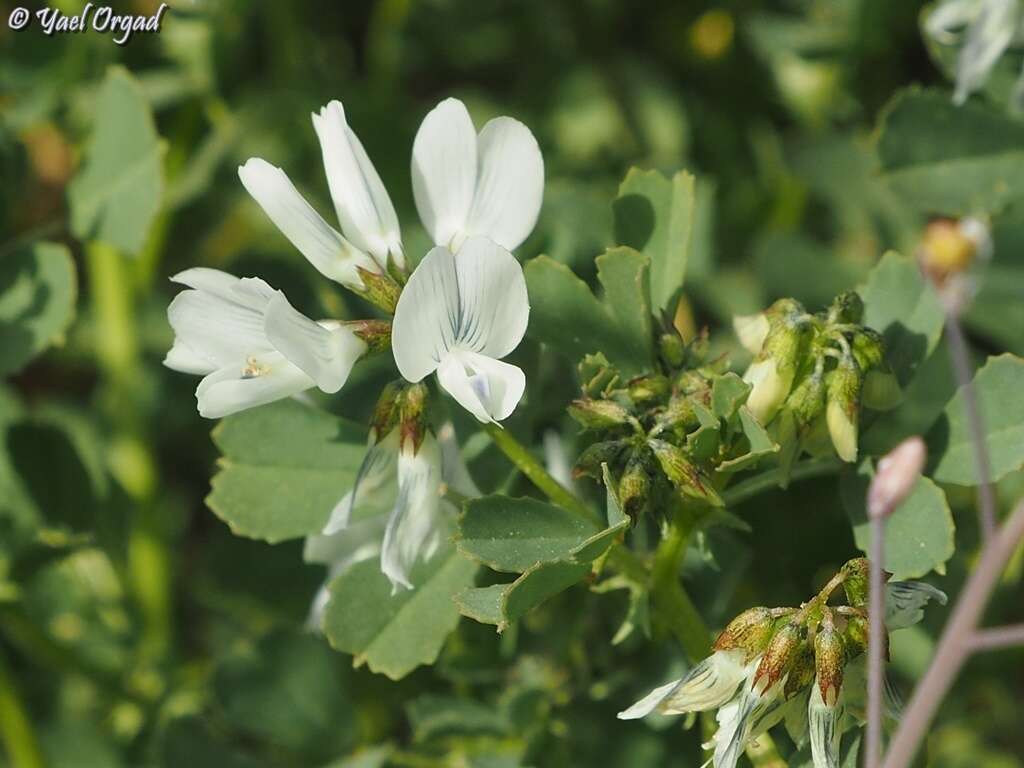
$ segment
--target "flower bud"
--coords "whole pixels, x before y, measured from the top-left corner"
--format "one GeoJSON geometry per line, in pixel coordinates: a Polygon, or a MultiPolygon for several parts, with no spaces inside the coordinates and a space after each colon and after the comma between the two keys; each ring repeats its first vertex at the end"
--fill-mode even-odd
{"type": "Polygon", "coordinates": [[[835,706],[843,682],[843,666],[845,662],[845,645],[843,636],[835,627],[827,613],[814,639],[815,672],[823,701],[829,707],[835,706]]]}
{"type": "Polygon", "coordinates": [[[733,318],[733,326],[736,334],[742,346],[755,355],[761,351],[765,340],[770,330],[770,322],[765,312],[749,315],[738,315],[733,318]]]}
{"type": "Polygon", "coordinates": [[[786,407],[792,414],[798,431],[803,432],[807,429],[815,418],[823,411],[825,404],[825,376],[820,368],[816,368],[801,380],[786,399],[786,407]]]}
{"type": "Polygon", "coordinates": [[[810,644],[804,644],[790,668],[783,694],[785,700],[790,699],[805,689],[813,682],[815,675],[815,656],[810,644]]]}
{"type": "Polygon", "coordinates": [[[682,449],[662,440],[650,439],[648,445],[654,453],[664,474],[676,489],[683,495],[719,507],[724,506],[723,501],[708,479],[687,457],[682,449]]]}
{"type": "Polygon", "coordinates": [[[650,486],[650,477],[644,466],[644,462],[638,455],[634,454],[627,463],[625,472],[619,482],[618,492],[621,508],[631,519],[636,520],[646,504],[650,486]]]}
{"type": "MultiPolygon", "coordinates": [[[[843,579],[842,583],[849,605],[858,608],[864,608],[867,604],[868,600],[870,564],[867,558],[853,558],[843,565],[841,572],[843,579]]],[[[887,580],[891,577],[890,573],[883,571],[883,576],[887,580]]]]}
{"type": "Polygon", "coordinates": [[[845,649],[847,660],[852,660],[867,650],[869,633],[868,618],[864,615],[858,613],[848,615],[846,625],[843,631],[845,649]]]}
{"type": "Polygon", "coordinates": [[[843,461],[850,462],[856,461],[858,449],[858,419],[860,403],[861,373],[853,359],[845,358],[839,361],[838,367],[827,375],[827,401],[826,418],[830,437],[838,455],[843,461]]]}
{"type": "Polygon", "coordinates": [[[746,404],[757,420],[766,425],[774,416],[790,392],[800,357],[804,349],[809,329],[797,320],[788,317],[778,323],[774,322],[761,351],[749,367],[743,378],[752,388],[746,404]]]}
{"type": "Polygon", "coordinates": [[[573,469],[573,477],[577,479],[584,476],[589,476],[598,481],[602,480],[602,464],[613,464],[627,444],[624,440],[599,441],[587,447],[579,456],[573,469]]]}
{"type": "Polygon", "coordinates": [[[406,387],[401,396],[399,405],[401,424],[400,445],[405,446],[407,440],[411,440],[414,453],[418,451],[426,432],[425,408],[428,396],[428,389],[424,384],[420,383],[406,387]]]}
{"type": "Polygon", "coordinates": [[[676,432],[681,435],[698,426],[700,422],[690,398],[682,395],[674,395],[670,400],[666,408],[658,414],[655,420],[655,428],[652,434],[659,434],[664,431],[668,430],[676,432]]]}
{"type": "Polygon", "coordinates": [[[806,627],[795,622],[788,622],[779,629],[769,643],[754,674],[753,689],[759,694],[769,689],[787,674],[797,660],[807,647],[806,627]]]}
{"type": "Polygon", "coordinates": [[[713,646],[715,651],[740,650],[745,652],[744,663],[747,663],[764,651],[773,636],[775,621],[771,609],[763,607],[755,607],[743,612],[729,623],[717,638],[713,646]]]}
{"type": "Polygon", "coordinates": [[[573,401],[568,408],[569,415],[585,429],[606,429],[624,425],[630,422],[630,414],[625,408],[612,400],[583,398],[573,401]]]}
{"type": "Polygon", "coordinates": [[[618,371],[610,363],[602,353],[587,354],[577,367],[582,390],[585,395],[595,396],[605,392],[618,381],[619,377],[618,371]]]}
{"type": "Polygon", "coordinates": [[[386,383],[374,408],[370,423],[372,439],[375,441],[388,434],[398,421],[399,417],[399,402],[405,387],[404,381],[386,383]]]}
{"type": "Polygon", "coordinates": [[[677,333],[667,333],[660,336],[659,341],[659,354],[668,367],[673,368],[678,368],[684,363],[686,352],[686,347],[685,343],[677,333]]]}
{"type": "Polygon", "coordinates": [[[877,369],[869,371],[865,374],[862,389],[862,403],[866,407],[876,411],[885,411],[893,409],[902,402],[903,396],[897,377],[891,371],[877,369]]]}
{"type": "Polygon", "coordinates": [[[645,403],[656,400],[662,400],[669,394],[670,384],[666,377],[658,375],[648,375],[634,378],[627,383],[627,392],[631,400],[635,403],[645,403]]]}
{"type": "Polygon", "coordinates": [[[847,291],[836,296],[829,308],[827,320],[829,324],[858,324],[862,321],[864,312],[864,304],[859,294],[854,291],[847,291]]]}
{"type": "Polygon", "coordinates": [[[922,438],[915,436],[905,440],[879,461],[875,475],[869,488],[867,503],[869,517],[885,517],[892,513],[906,498],[912,491],[922,471],[926,458],[926,448],[922,438]]]}

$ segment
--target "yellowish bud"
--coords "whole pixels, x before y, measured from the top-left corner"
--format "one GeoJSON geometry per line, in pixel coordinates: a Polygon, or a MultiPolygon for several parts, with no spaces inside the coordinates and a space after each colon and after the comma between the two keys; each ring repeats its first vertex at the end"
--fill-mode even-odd
{"type": "Polygon", "coordinates": [[[912,491],[923,469],[927,453],[924,442],[918,435],[905,440],[879,461],[876,472],[869,489],[867,504],[869,517],[885,517],[892,513],[906,498],[912,491]]]}

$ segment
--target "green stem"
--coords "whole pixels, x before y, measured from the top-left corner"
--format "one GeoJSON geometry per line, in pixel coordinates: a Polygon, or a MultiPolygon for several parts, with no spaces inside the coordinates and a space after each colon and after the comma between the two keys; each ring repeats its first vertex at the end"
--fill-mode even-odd
{"type": "Polygon", "coordinates": [[[3,743],[11,768],[44,768],[45,764],[31,720],[20,697],[14,681],[11,676],[4,658],[0,655],[0,739],[3,743]]]}
{"type": "Polygon", "coordinates": [[[652,575],[652,597],[660,615],[681,644],[691,660],[695,662],[708,656],[711,651],[710,632],[683,586],[679,576],[680,565],[688,544],[689,526],[681,524],[677,518],[671,525],[668,535],[663,538],[656,551],[652,575]]]}
{"type": "MultiPolygon", "coordinates": [[[[764,491],[779,488],[784,476],[781,469],[776,468],[761,473],[737,483],[721,493],[726,507],[732,507],[758,495],[764,491]]],[[[793,466],[789,476],[790,482],[825,476],[837,473],[843,465],[840,461],[831,457],[824,457],[799,463],[793,466]]]]}

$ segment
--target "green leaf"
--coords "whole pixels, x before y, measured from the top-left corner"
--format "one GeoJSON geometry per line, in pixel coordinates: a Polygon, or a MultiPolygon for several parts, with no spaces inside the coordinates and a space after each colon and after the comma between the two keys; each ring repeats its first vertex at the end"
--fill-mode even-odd
{"type": "Polygon", "coordinates": [[[865,305],[864,324],[884,335],[887,359],[893,367],[901,383],[906,384],[912,377],[918,365],[930,355],[940,338],[944,322],[944,313],[934,291],[925,281],[917,267],[912,261],[894,252],[887,252],[868,277],[867,282],[859,291],[865,305]]]}
{"type": "Polygon", "coordinates": [[[721,438],[721,421],[706,407],[701,402],[693,401],[694,410],[700,422],[700,427],[696,430],[687,435],[687,449],[696,461],[705,461],[711,458],[718,450],[721,438]]]}
{"type": "Polygon", "coordinates": [[[236,534],[276,542],[321,531],[334,506],[350,488],[365,452],[366,433],[364,428],[292,400],[287,400],[242,412],[224,419],[213,431],[213,439],[222,453],[207,504],[236,534]]]}
{"type": "Polygon", "coordinates": [[[648,360],[652,357],[653,348],[651,315],[649,266],[651,262],[648,257],[630,248],[620,247],[608,250],[596,258],[599,280],[604,290],[604,302],[619,325],[648,360]]]}
{"type": "MultiPolygon", "coordinates": [[[[606,302],[599,301],[584,281],[575,275],[568,267],[545,256],[540,256],[526,263],[524,268],[531,306],[529,333],[532,338],[556,348],[575,362],[592,353],[603,352],[609,361],[628,377],[638,374],[650,368],[650,342],[638,346],[635,321],[624,327],[606,302]]],[[[621,294],[616,287],[612,293],[617,297],[621,294]]],[[[635,280],[641,280],[642,276],[636,275],[635,280]]]]}
{"type": "Polygon", "coordinates": [[[350,748],[356,737],[355,711],[345,695],[348,672],[341,659],[318,636],[281,631],[262,637],[254,648],[232,655],[222,661],[216,670],[213,685],[227,721],[244,734],[263,739],[273,744],[328,757],[350,748]]]}
{"type": "Polygon", "coordinates": [[[125,252],[136,253],[142,248],[151,224],[159,209],[163,185],[162,170],[163,145],[158,136],[149,106],[139,86],[128,72],[120,67],[110,67],[95,105],[95,123],[85,165],[70,184],[68,189],[72,230],[80,240],[94,239],[108,243],[125,252]]]}
{"type": "Polygon", "coordinates": [[[158,763],[163,768],[179,768],[184,765],[193,768],[270,768],[271,764],[237,751],[225,741],[222,734],[216,734],[211,726],[198,717],[188,716],[171,721],[161,733],[158,763]]]}
{"type": "Polygon", "coordinates": [[[73,317],[77,292],[75,268],[68,250],[64,246],[50,243],[38,243],[0,258],[0,376],[6,376],[17,371],[48,347],[61,341],[73,317]]]}
{"type": "MultiPolygon", "coordinates": [[[[884,540],[884,567],[898,579],[921,577],[933,570],[941,573],[945,573],[945,564],[953,554],[955,527],[949,505],[942,489],[927,477],[920,477],[910,495],[886,521],[884,540]]],[[[868,489],[874,472],[870,462],[865,461],[857,469],[844,472],[840,480],[840,492],[843,504],[852,525],[856,546],[867,555],[870,551],[871,537],[870,524],[866,517],[865,506],[868,489]]]]}
{"type": "Polygon", "coordinates": [[[738,410],[741,427],[747,440],[748,446],[748,452],[735,458],[724,461],[717,467],[718,471],[726,471],[733,472],[748,468],[754,465],[764,458],[780,451],[780,446],[773,441],[765,429],[751,413],[746,406],[742,405],[738,410]]]}
{"type": "Polygon", "coordinates": [[[712,410],[716,418],[729,421],[736,414],[741,405],[745,403],[751,391],[751,386],[735,373],[728,372],[715,379],[712,389],[712,398],[711,402],[712,410]]]}
{"type": "Polygon", "coordinates": [[[657,312],[674,310],[673,302],[683,287],[693,227],[694,193],[694,176],[684,171],[678,172],[670,180],[657,171],[631,168],[620,187],[614,204],[615,232],[617,242],[635,249],[650,257],[651,271],[650,291],[652,308],[657,312]]]}
{"type": "Polygon", "coordinates": [[[503,735],[512,731],[512,723],[505,713],[491,706],[483,704],[468,698],[459,698],[429,694],[425,694],[411,701],[407,707],[409,720],[413,730],[414,741],[419,743],[455,735],[476,734],[503,735]]]}
{"type": "Polygon", "coordinates": [[[459,523],[457,546],[463,553],[497,571],[521,573],[538,563],[561,559],[598,531],[597,527],[560,507],[528,498],[510,498],[499,494],[468,501],[459,523]]]}
{"type": "Polygon", "coordinates": [[[502,625],[504,621],[501,605],[502,598],[509,585],[505,584],[496,584],[486,587],[470,587],[463,590],[455,597],[460,613],[481,623],[487,624],[502,625]]]}
{"type": "MultiPolygon", "coordinates": [[[[1009,354],[991,358],[975,374],[973,384],[990,460],[990,476],[984,480],[995,482],[1024,465],[1024,374],[1024,359],[1009,354]]],[[[979,481],[975,463],[973,443],[966,416],[962,388],[945,407],[943,418],[927,436],[932,455],[938,458],[933,475],[936,481],[964,485],[976,485],[979,481]]]]}
{"type": "Polygon", "coordinates": [[[323,623],[324,632],[334,648],[354,655],[356,666],[366,663],[372,671],[381,673],[394,680],[402,678],[418,666],[435,661],[448,635],[458,623],[459,613],[454,597],[473,582],[478,566],[449,545],[429,560],[417,562],[410,575],[413,590],[401,589],[393,594],[391,582],[384,575],[376,558],[357,563],[332,581],[323,623]]]}
{"type": "Polygon", "coordinates": [[[561,592],[582,580],[591,570],[590,565],[567,560],[538,564],[521,575],[503,594],[501,605],[501,612],[506,622],[515,621],[551,597],[561,592]]]}
{"type": "Polygon", "coordinates": [[[945,92],[910,89],[895,97],[882,115],[878,152],[883,179],[893,191],[915,210],[929,214],[959,215],[995,211],[1024,194],[1024,124],[982,102],[974,101],[956,107],[945,92]]]}

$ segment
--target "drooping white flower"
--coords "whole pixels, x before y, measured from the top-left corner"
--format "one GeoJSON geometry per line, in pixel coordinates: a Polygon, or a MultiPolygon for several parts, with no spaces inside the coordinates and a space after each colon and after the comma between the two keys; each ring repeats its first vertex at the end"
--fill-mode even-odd
{"type": "Polygon", "coordinates": [[[808,706],[808,722],[812,759],[814,768],[839,768],[840,758],[840,743],[842,734],[841,723],[844,713],[841,693],[839,700],[830,706],[823,699],[817,679],[811,688],[808,706]]]}
{"type": "Polygon", "coordinates": [[[450,97],[437,105],[424,119],[415,138],[412,159],[412,177],[415,202],[424,226],[436,245],[458,252],[468,237],[487,236],[509,251],[519,246],[534,228],[541,206],[544,176],[543,160],[537,142],[528,128],[512,118],[500,117],[490,120],[478,135],[464,103],[450,97]]]}
{"type": "Polygon", "coordinates": [[[721,706],[733,697],[737,688],[750,670],[744,663],[744,653],[741,649],[715,652],[695,666],[682,678],[655,689],[635,704],[618,714],[618,719],[635,719],[644,717],[654,711],[668,715],[709,710],[721,706]]]}
{"type": "Polygon", "coordinates": [[[367,350],[367,345],[339,321],[314,322],[293,308],[282,293],[258,278],[238,278],[216,269],[194,268],[175,275],[171,280],[190,287],[175,297],[168,309],[168,317],[176,336],[163,364],[175,370],[204,376],[196,391],[200,415],[211,419],[294,395],[315,386],[327,393],[339,392],[355,363],[367,350]]]}
{"type": "Polygon", "coordinates": [[[525,376],[520,368],[500,361],[518,346],[527,328],[530,307],[522,267],[507,250],[486,238],[474,237],[466,241],[457,257],[447,247],[435,247],[422,260],[404,288],[396,308],[392,332],[392,347],[397,367],[404,378],[415,383],[436,371],[441,385],[450,395],[483,423],[501,421],[513,412],[525,389],[525,376]]]}
{"type": "Polygon", "coordinates": [[[944,606],[948,599],[946,594],[937,588],[924,582],[912,581],[902,581],[887,584],[885,594],[885,625],[887,630],[891,631],[908,627],[920,622],[923,618],[923,609],[932,599],[944,606]]]}

